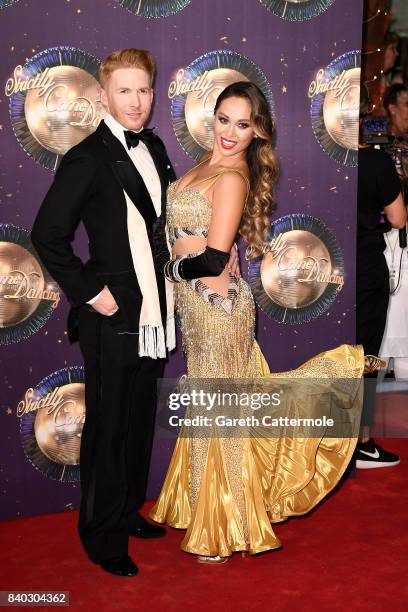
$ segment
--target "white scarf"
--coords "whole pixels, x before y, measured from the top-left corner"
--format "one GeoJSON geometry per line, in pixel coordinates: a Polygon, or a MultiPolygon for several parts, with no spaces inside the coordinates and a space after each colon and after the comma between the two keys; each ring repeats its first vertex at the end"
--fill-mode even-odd
{"type": "MultiPolygon", "coordinates": [[[[166,334],[164,330],[161,317],[160,304],[153,258],[144,219],[126,192],[124,191],[127,207],[127,225],[130,248],[135,272],[143,298],[139,321],[139,356],[147,356],[155,359],[166,357],[166,349],[171,350],[175,348],[176,342],[174,312],[173,285],[165,278],[167,315],[166,334]]],[[[127,150],[124,134],[124,129],[111,115],[107,114],[104,120],[107,126],[127,150]]],[[[161,208],[161,197],[152,198],[153,204],[159,216],[161,208]]],[[[132,163],[137,167],[135,162],[129,154],[132,163]]],[[[166,233],[166,239],[170,250],[168,238],[166,233]]],[[[138,147],[143,147],[143,143],[139,143],[138,147]]],[[[142,174],[142,178],[146,185],[146,181],[142,174]]],[[[150,163],[150,159],[146,160],[150,163]]]]}
{"type": "Polygon", "coordinates": [[[128,213],[127,218],[129,240],[133,263],[138,282],[143,298],[139,322],[139,355],[154,358],[166,358],[166,349],[173,350],[176,344],[174,313],[173,284],[165,279],[167,313],[166,340],[162,323],[159,297],[156,280],[153,258],[144,220],[136,207],[125,192],[128,213]]]}

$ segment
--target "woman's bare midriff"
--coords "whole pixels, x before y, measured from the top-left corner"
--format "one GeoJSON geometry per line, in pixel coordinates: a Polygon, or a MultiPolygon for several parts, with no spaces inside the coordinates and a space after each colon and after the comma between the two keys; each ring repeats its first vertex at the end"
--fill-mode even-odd
{"type": "MultiPolygon", "coordinates": [[[[173,256],[178,255],[184,255],[201,251],[207,246],[207,241],[205,238],[197,236],[186,237],[178,238],[173,245],[172,252],[173,256]]],[[[205,277],[201,278],[202,282],[220,295],[227,297],[229,284],[229,274],[227,269],[225,269],[218,277],[205,277]]]]}

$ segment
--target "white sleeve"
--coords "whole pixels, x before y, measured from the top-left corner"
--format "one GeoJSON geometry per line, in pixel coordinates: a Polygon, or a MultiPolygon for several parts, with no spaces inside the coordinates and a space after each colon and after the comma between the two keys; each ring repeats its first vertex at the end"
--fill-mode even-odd
{"type": "Polygon", "coordinates": [[[88,301],[86,301],[88,302],[86,303],[91,305],[96,302],[100,295],[101,295],[102,291],[95,296],[95,297],[88,301]]]}

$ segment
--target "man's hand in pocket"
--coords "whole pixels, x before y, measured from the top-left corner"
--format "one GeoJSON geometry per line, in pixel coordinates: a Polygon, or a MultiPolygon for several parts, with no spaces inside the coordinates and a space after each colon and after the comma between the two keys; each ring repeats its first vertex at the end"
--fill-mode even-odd
{"type": "Polygon", "coordinates": [[[106,285],[99,295],[97,300],[92,304],[92,308],[102,315],[107,316],[111,316],[118,310],[118,306],[108,287],[106,285]]]}

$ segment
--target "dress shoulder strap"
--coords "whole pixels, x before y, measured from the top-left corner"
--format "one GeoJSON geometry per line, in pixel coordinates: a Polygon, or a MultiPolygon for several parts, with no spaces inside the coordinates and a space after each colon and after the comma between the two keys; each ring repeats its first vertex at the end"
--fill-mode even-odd
{"type": "Polygon", "coordinates": [[[200,181],[196,184],[206,181],[210,181],[201,192],[204,194],[213,186],[214,186],[217,181],[219,177],[228,172],[235,172],[241,175],[244,179],[246,183],[247,187],[247,194],[246,198],[248,198],[250,187],[249,179],[243,171],[237,168],[228,168],[230,169],[225,169],[215,174],[200,181]]]}

